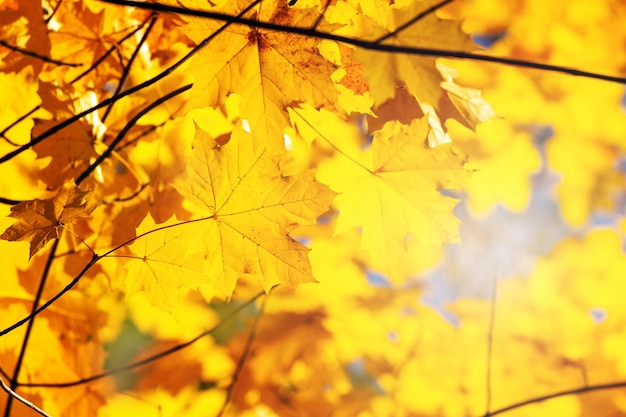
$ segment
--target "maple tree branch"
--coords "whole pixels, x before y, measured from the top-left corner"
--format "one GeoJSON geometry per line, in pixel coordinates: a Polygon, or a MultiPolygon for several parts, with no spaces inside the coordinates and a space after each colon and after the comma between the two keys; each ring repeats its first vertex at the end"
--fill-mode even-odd
{"type": "Polygon", "coordinates": [[[41,60],[45,62],[50,63],[57,65],[62,66],[78,67],[84,65],[81,63],[69,63],[54,59],[26,49],[10,44],[4,40],[0,39],[0,45],[19,53],[41,60]]]}
{"type": "Polygon", "coordinates": [[[560,66],[515,59],[497,57],[461,51],[454,51],[429,48],[385,44],[342,36],[301,27],[285,26],[269,22],[259,21],[252,19],[215,12],[180,8],[159,3],[148,3],[131,0],[100,0],[101,2],[123,6],[128,6],[160,12],[176,13],[183,15],[212,19],[275,31],[340,42],[369,50],[391,53],[403,53],[412,55],[453,58],[496,63],[512,66],[535,69],[619,83],[626,84],[626,77],[620,77],[607,75],[560,66]]]}
{"type": "Polygon", "coordinates": [[[455,0],[443,0],[420,13],[414,17],[403,24],[393,31],[387,34],[382,36],[374,41],[374,43],[379,43],[396,35],[405,29],[416,23],[420,20],[433,13],[437,10],[446,5],[454,1],[455,0]]]}
{"type": "Polygon", "coordinates": [[[489,417],[494,416],[535,403],[542,402],[547,400],[564,396],[608,389],[622,388],[626,387],[626,381],[620,381],[618,382],[586,386],[578,388],[562,391],[533,398],[518,402],[491,412],[486,413],[481,417],[489,417]]]}
{"type": "MultiPolygon", "coordinates": [[[[31,314],[36,311],[41,300],[46,282],[49,275],[52,264],[53,263],[60,239],[60,238],[55,239],[45,265],[33,302],[31,314]]],[[[9,381],[11,390],[14,391],[17,387],[17,381],[19,376],[34,323],[34,316],[28,322],[21,346],[19,354],[16,361],[15,366],[11,380],[9,381]]],[[[4,416],[9,417],[11,413],[12,404],[14,396],[10,395],[7,400],[4,416]]]]}
{"type": "Polygon", "coordinates": [[[124,138],[130,129],[146,114],[150,111],[163,103],[188,90],[192,87],[192,84],[187,84],[159,98],[144,108],[133,117],[120,131],[116,137],[102,154],[76,178],[76,185],[80,185],[103,161],[110,157],[116,147],[124,138]]]}
{"type": "MultiPolygon", "coordinates": [[[[144,44],[153,28],[156,22],[156,17],[153,13],[152,18],[140,40],[137,44],[127,64],[123,66],[123,71],[115,91],[113,97],[117,96],[121,91],[128,76],[130,72],[131,67],[135,60],[143,44],[144,44]]],[[[115,103],[115,102],[109,105],[106,109],[101,119],[104,124],[109,115],[115,103]]]]}
{"type": "Polygon", "coordinates": [[[179,351],[188,347],[204,337],[213,333],[230,320],[265,294],[262,290],[250,299],[238,306],[232,311],[221,319],[221,321],[210,329],[203,332],[189,340],[141,360],[92,376],[69,382],[53,383],[18,383],[19,386],[26,387],[30,387],[67,388],[88,383],[110,376],[131,370],[150,363],[179,351]]]}
{"type": "MultiPolygon", "coordinates": [[[[99,109],[107,106],[127,96],[139,91],[152,85],[171,74],[175,70],[192,57],[200,50],[209,44],[210,41],[231,25],[231,22],[227,22],[221,26],[175,63],[170,66],[154,77],[124,91],[118,95],[104,100],[96,105],[77,114],[61,122],[42,133],[27,143],[1,157],[0,158],[0,164],[8,161],[18,155],[79,120],[83,117],[99,109]]],[[[260,0],[255,0],[238,15],[241,16],[247,12],[260,2],[260,0]]]]}
{"type": "Polygon", "coordinates": [[[52,417],[44,411],[33,403],[27,400],[21,396],[8,386],[0,376],[0,385],[4,391],[8,393],[10,398],[14,398],[22,403],[40,414],[45,417],[52,417]]]}
{"type": "Polygon", "coordinates": [[[267,300],[267,296],[263,301],[260,310],[253,323],[250,330],[242,353],[238,361],[230,383],[228,388],[226,397],[219,412],[218,411],[217,417],[222,417],[226,411],[230,402],[244,365],[251,352],[252,345],[257,334],[261,317],[263,314],[267,300]]]}

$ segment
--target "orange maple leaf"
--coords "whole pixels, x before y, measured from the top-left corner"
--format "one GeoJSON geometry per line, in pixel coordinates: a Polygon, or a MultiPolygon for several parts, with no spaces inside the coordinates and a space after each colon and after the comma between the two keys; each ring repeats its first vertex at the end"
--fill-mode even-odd
{"type": "Polygon", "coordinates": [[[59,238],[61,231],[65,225],[73,223],[79,218],[88,216],[96,206],[89,204],[86,198],[88,192],[82,190],[75,185],[68,183],[63,186],[54,197],[45,200],[37,199],[21,202],[12,207],[10,217],[16,218],[17,222],[4,231],[0,238],[9,241],[30,241],[30,251],[29,258],[45,246],[48,241],[59,238]]]}

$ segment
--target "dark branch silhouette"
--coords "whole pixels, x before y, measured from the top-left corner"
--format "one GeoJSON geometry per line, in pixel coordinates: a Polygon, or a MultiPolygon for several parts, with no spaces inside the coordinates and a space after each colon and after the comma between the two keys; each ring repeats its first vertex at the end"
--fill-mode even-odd
{"type": "Polygon", "coordinates": [[[532,404],[545,401],[551,399],[569,395],[580,394],[595,391],[620,388],[626,388],[626,381],[620,381],[618,382],[586,386],[569,390],[562,391],[521,401],[499,409],[487,413],[482,417],[489,417],[497,415],[532,404]]]}
{"type": "Polygon", "coordinates": [[[392,45],[341,36],[312,29],[292,26],[285,26],[269,22],[259,21],[243,17],[208,11],[187,9],[158,3],[148,3],[129,0],[99,0],[106,3],[140,8],[160,12],[174,13],[189,16],[211,19],[274,31],[294,34],[339,42],[370,50],[391,53],[402,53],[412,55],[453,58],[496,63],[512,66],[535,69],[619,83],[626,84],[626,77],[610,76],[582,70],[516,59],[496,57],[461,51],[454,51],[429,48],[414,47],[406,45],[392,45]]]}
{"type": "MultiPolygon", "coordinates": [[[[117,96],[121,91],[128,76],[129,76],[132,65],[139,53],[139,52],[146,41],[156,22],[156,16],[153,16],[150,21],[142,37],[135,47],[133,52],[127,64],[124,66],[123,71],[113,96],[117,96]]],[[[115,103],[111,103],[106,109],[101,119],[104,124],[109,115],[115,103]]]]}
{"type": "Polygon", "coordinates": [[[49,63],[61,66],[79,67],[83,64],[77,63],[69,63],[54,59],[23,48],[10,44],[4,40],[0,40],[0,45],[19,53],[49,63]]]}

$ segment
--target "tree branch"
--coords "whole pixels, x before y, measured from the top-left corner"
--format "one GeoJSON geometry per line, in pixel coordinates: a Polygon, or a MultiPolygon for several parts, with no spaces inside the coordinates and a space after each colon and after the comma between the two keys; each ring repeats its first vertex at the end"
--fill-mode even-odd
{"type": "Polygon", "coordinates": [[[491,417],[528,405],[564,396],[608,389],[622,388],[626,387],[626,381],[620,381],[618,382],[586,386],[569,390],[562,391],[529,399],[486,413],[483,417],[491,417]]]}
{"type": "Polygon", "coordinates": [[[619,83],[626,84],[626,77],[620,77],[600,74],[566,67],[508,58],[503,58],[458,51],[443,50],[439,49],[414,47],[402,45],[391,45],[347,37],[319,31],[315,29],[290,26],[283,26],[275,23],[259,21],[243,17],[241,15],[235,16],[222,13],[199,10],[193,10],[157,3],[149,3],[130,0],[99,0],[106,3],[124,6],[128,6],[160,12],[172,13],[210,19],[275,31],[340,42],[369,50],[391,53],[403,53],[411,55],[453,58],[496,63],[512,66],[535,69],[619,83]]]}
{"type": "MultiPolygon", "coordinates": [[[[156,16],[153,14],[149,24],[137,45],[136,46],[127,64],[123,67],[123,71],[113,96],[117,96],[121,91],[128,76],[130,72],[131,67],[137,56],[142,46],[146,41],[156,22],[156,16]]],[[[106,109],[101,119],[104,124],[109,115],[115,103],[111,103],[106,109]]]]}
{"type": "Polygon", "coordinates": [[[48,57],[26,49],[10,44],[4,40],[0,40],[0,45],[19,53],[28,56],[41,60],[45,62],[55,64],[61,66],[79,67],[83,64],[80,63],[68,63],[48,57]]]}

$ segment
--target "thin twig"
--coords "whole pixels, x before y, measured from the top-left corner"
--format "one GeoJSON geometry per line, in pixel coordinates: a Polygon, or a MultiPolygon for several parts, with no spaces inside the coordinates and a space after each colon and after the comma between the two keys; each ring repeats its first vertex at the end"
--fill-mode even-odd
{"type": "Polygon", "coordinates": [[[262,315],[267,301],[267,296],[263,301],[259,312],[255,318],[245,343],[244,349],[239,359],[235,370],[233,374],[231,382],[228,387],[226,397],[218,414],[217,417],[222,417],[229,405],[241,373],[247,359],[252,351],[252,345],[257,334],[260,321],[262,315]]]}
{"type": "Polygon", "coordinates": [[[2,130],[0,133],[0,137],[2,137],[8,143],[14,146],[20,146],[20,145],[12,141],[5,136],[7,132],[29,116],[36,111],[42,107],[39,104],[23,115],[19,117],[13,122],[2,130]]]}
{"type": "Polygon", "coordinates": [[[116,137],[104,152],[88,167],[75,180],[76,185],[80,185],[98,166],[112,154],[116,147],[124,138],[128,132],[138,121],[142,117],[150,111],[163,103],[188,90],[192,87],[192,84],[187,84],[159,98],[144,108],[133,117],[120,131],[116,137]]]}
{"type": "Polygon", "coordinates": [[[51,21],[59,9],[63,1],[64,0],[59,0],[52,10],[49,16],[46,17],[44,21],[45,24],[48,25],[50,21],[51,21]]]}
{"type": "Polygon", "coordinates": [[[618,382],[586,386],[569,390],[562,391],[529,399],[515,403],[491,412],[482,417],[491,417],[516,409],[532,404],[545,401],[551,399],[569,395],[580,394],[607,389],[626,388],[626,381],[620,381],[618,382]]]}
{"type": "Polygon", "coordinates": [[[4,197],[0,197],[0,204],[13,205],[15,205],[21,202],[22,202],[22,200],[18,200],[6,198],[4,197]]]}
{"type": "Polygon", "coordinates": [[[144,21],[112,46],[101,56],[87,69],[82,73],[72,80],[70,82],[71,85],[83,77],[96,68],[115,50],[124,42],[131,37],[142,28],[146,25],[149,20],[154,16],[151,13],[144,21]]]}
{"type": "Polygon", "coordinates": [[[57,65],[62,66],[78,67],[84,65],[80,63],[69,63],[54,59],[26,49],[10,44],[4,40],[0,40],[0,45],[19,53],[29,56],[33,58],[41,60],[45,62],[50,63],[57,65]]]}
{"type": "MultiPolygon", "coordinates": [[[[127,64],[123,66],[123,71],[113,96],[117,96],[121,91],[128,76],[130,72],[131,67],[137,56],[143,44],[144,44],[153,28],[156,22],[156,15],[151,20],[143,35],[138,43],[135,48],[127,64]]],[[[101,119],[104,124],[109,115],[115,103],[111,103],[106,109],[101,119]]]]}
{"type": "Polygon", "coordinates": [[[446,5],[450,3],[455,0],[444,0],[440,2],[425,10],[403,24],[393,31],[387,34],[382,36],[374,41],[374,43],[379,43],[383,41],[396,35],[405,29],[414,24],[420,20],[433,13],[437,10],[446,5]]]}
{"type": "Polygon", "coordinates": [[[51,417],[50,415],[40,408],[38,407],[30,401],[27,400],[21,396],[9,387],[5,382],[1,376],[0,378],[0,385],[4,391],[8,393],[10,398],[14,398],[35,411],[45,417],[51,417]]]}

